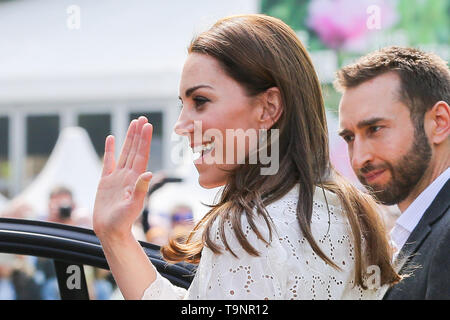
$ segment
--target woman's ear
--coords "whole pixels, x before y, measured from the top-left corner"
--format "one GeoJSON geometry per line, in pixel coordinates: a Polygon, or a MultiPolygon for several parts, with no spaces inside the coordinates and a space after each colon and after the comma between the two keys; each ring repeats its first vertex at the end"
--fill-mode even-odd
{"type": "Polygon", "coordinates": [[[277,87],[272,87],[268,89],[261,95],[260,100],[262,104],[262,111],[260,114],[259,121],[262,128],[268,129],[272,127],[276,123],[280,117],[283,111],[283,106],[282,99],[280,91],[277,87]]]}

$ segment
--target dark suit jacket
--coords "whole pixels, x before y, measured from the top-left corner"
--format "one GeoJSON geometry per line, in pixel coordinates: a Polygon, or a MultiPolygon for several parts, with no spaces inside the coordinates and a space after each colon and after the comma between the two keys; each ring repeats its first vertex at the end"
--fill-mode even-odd
{"type": "Polygon", "coordinates": [[[399,256],[409,257],[400,269],[400,274],[406,274],[412,272],[411,276],[404,279],[398,284],[389,289],[386,293],[383,299],[388,300],[412,300],[435,299],[443,299],[450,300],[450,191],[450,180],[448,180],[424,214],[418,224],[409,237],[406,243],[401,250],[399,256]]]}

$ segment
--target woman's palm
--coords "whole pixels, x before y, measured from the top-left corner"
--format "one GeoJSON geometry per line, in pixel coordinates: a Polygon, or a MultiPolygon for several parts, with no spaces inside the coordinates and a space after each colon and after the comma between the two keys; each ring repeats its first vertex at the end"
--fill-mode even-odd
{"type": "Polygon", "coordinates": [[[133,120],[129,126],[126,138],[118,163],[116,164],[114,153],[115,149],[114,136],[108,136],[105,143],[105,152],[103,169],[101,178],[98,186],[94,209],[93,225],[96,233],[109,232],[126,232],[131,230],[131,226],[140,214],[151,177],[151,173],[146,171],[150,150],[152,131],[152,127],[145,117],[141,117],[137,120],[133,120]]]}

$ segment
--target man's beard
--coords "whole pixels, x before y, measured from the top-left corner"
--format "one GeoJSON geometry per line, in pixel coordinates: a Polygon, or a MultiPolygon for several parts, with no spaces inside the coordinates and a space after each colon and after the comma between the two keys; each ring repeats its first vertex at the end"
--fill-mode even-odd
{"type": "Polygon", "coordinates": [[[394,164],[387,162],[383,165],[375,167],[370,164],[359,170],[357,175],[360,182],[373,192],[373,194],[382,204],[389,205],[397,204],[406,199],[417,185],[428,167],[431,158],[432,152],[425,133],[423,129],[415,129],[414,142],[410,150],[398,161],[394,164]],[[369,185],[361,174],[367,173],[373,170],[381,170],[386,168],[391,174],[391,179],[386,185],[379,185],[375,184],[369,185]]]}

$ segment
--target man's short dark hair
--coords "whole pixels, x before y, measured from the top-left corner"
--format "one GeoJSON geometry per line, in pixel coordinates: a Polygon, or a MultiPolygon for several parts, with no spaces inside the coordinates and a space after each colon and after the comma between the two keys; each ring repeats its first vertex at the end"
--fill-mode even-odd
{"type": "Polygon", "coordinates": [[[354,63],[344,67],[337,72],[337,78],[333,84],[338,91],[342,92],[349,88],[353,88],[365,82],[383,74],[390,72],[394,72],[400,77],[400,90],[399,95],[400,99],[410,110],[411,119],[416,128],[423,127],[423,121],[425,113],[433,107],[437,102],[442,101],[450,104],[450,71],[447,62],[435,54],[431,53],[427,53],[417,49],[392,46],[381,49],[362,57],[354,63]]]}
{"type": "Polygon", "coordinates": [[[49,198],[51,198],[58,195],[68,195],[71,197],[73,197],[73,195],[72,191],[68,188],[64,186],[56,186],[50,191],[49,198]]]}

